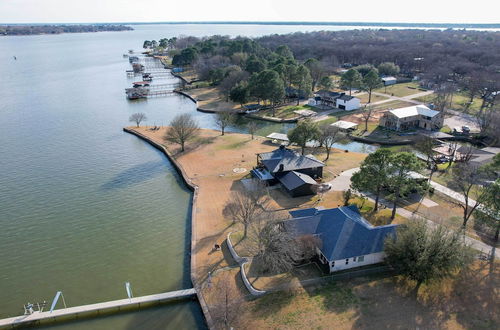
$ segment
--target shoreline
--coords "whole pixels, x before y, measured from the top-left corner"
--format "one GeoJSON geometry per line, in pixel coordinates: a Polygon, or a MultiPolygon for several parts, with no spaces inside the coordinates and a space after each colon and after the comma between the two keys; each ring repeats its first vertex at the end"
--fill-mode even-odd
{"type": "Polygon", "coordinates": [[[196,278],[193,270],[196,269],[196,260],[194,250],[195,245],[196,247],[196,231],[195,229],[197,221],[196,217],[197,213],[197,209],[198,187],[186,173],[182,166],[164,146],[156,142],[152,139],[133,129],[132,129],[126,127],[122,130],[137,137],[151,145],[162,152],[173,165],[175,169],[182,179],[187,188],[192,191],[191,204],[191,217],[190,221],[191,229],[190,259],[190,276],[193,286],[196,290],[196,295],[203,312],[207,326],[210,329],[214,328],[212,319],[206,302],[201,292],[201,288],[196,278]]]}

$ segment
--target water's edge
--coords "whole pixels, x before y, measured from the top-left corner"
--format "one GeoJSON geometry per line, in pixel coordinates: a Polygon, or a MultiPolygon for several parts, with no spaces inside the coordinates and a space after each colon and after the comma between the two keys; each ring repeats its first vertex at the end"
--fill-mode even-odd
{"type": "Polygon", "coordinates": [[[201,283],[197,283],[197,279],[195,278],[193,270],[196,269],[196,258],[194,257],[193,248],[195,246],[196,238],[196,204],[198,192],[198,186],[192,182],[185,172],[183,168],[163,145],[159,144],[140,133],[132,129],[127,128],[123,128],[123,131],[136,136],[145,141],[162,152],[173,165],[175,169],[183,180],[184,184],[193,192],[191,200],[191,235],[190,254],[191,266],[190,273],[191,281],[196,291],[197,297],[203,311],[207,325],[210,330],[214,328],[212,319],[205,300],[201,292],[201,283]]]}

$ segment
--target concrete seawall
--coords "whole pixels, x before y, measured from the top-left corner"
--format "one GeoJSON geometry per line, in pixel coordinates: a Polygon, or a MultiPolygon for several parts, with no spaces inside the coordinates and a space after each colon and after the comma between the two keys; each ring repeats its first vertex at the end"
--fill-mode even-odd
{"type": "Polygon", "coordinates": [[[184,96],[188,98],[196,104],[196,110],[201,112],[208,113],[217,113],[217,111],[204,109],[199,107],[198,106],[198,102],[195,98],[188,94],[182,91],[176,90],[174,90],[174,92],[184,96]]]}
{"type": "Polygon", "coordinates": [[[124,131],[140,138],[159,150],[162,151],[172,164],[181,177],[183,181],[189,189],[193,191],[192,203],[191,222],[192,229],[191,232],[191,245],[190,249],[191,261],[191,280],[196,290],[198,299],[203,311],[207,325],[211,330],[215,327],[207,305],[201,292],[201,283],[198,282],[194,275],[194,271],[197,266],[195,255],[193,250],[197,241],[195,228],[197,223],[197,206],[198,186],[192,182],[185,172],[183,168],[163,145],[159,144],[140,133],[132,129],[127,128],[123,128],[124,131]]]}

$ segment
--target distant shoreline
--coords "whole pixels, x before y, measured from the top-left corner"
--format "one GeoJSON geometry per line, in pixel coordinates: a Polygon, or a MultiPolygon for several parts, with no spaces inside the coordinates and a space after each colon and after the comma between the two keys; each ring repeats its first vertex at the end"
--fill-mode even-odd
{"type": "Polygon", "coordinates": [[[120,24],[60,24],[62,25],[54,24],[8,24],[4,25],[0,24],[0,36],[18,36],[41,35],[56,35],[66,33],[81,33],[104,32],[117,32],[135,30],[131,27],[120,24]]]}
{"type": "Polygon", "coordinates": [[[337,26],[349,26],[372,27],[404,27],[413,28],[417,27],[422,28],[473,28],[496,29],[500,29],[500,23],[415,23],[393,22],[334,22],[324,21],[320,22],[302,21],[169,21],[165,22],[127,22],[105,23],[0,23],[0,27],[8,25],[11,26],[42,26],[46,25],[55,26],[75,26],[79,25],[100,26],[106,26],[145,25],[152,25],[169,24],[173,25],[194,24],[208,24],[239,25],[286,25],[337,26]]]}
{"type": "Polygon", "coordinates": [[[441,28],[500,28],[500,23],[489,23],[485,24],[479,23],[395,23],[373,22],[320,22],[298,21],[272,22],[272,21],[214,21],[184,21],[186,22],[177,21],[175,22],[133,22],[121,23],[119,24],[135,25],[158,24],[214,24],[237,25],[307,25],[316,26],[320,25],[337,26],[360,26],[367,27],[371,26],[390,27],[418,27],[441,28]]]}

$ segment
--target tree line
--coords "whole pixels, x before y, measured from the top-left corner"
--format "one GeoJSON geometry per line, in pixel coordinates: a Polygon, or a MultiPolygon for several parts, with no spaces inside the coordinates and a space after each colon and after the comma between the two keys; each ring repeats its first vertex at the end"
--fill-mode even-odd
{"type": "Polygon", "coordinates": [[[0,35],[26,35],[49,34],[73,33],[92,32],[115,31],[122,31],[133,30],[133,28],[129,26],[121,25],[95,24],[90,25],[6,25],[0,26],[0,35]]]}

